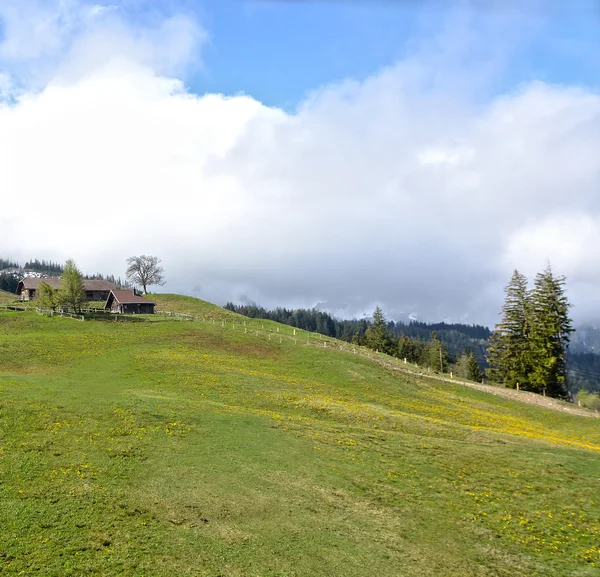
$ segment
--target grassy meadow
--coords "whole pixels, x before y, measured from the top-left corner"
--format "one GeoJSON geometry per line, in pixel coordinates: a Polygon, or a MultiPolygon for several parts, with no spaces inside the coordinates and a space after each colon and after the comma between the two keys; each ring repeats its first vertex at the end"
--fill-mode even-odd
{"type": "Polygon", "coordinates": [[[16,298],[14,294],[3,290],[0,290],[0,304],[12,304],[15,299],[16,298]]]}
{"type": "Polygon", "coordinates": [[[166,320],[151,322],[103,322],[41,317],[33,312],[0,312],[0,575],[249,576],[567,576],[589,577],[600,574],[600,420],[568,415],[504,399],[458,385],[393,373],[364,357],[330,347],[307,345],[305,335],[294,339],[267,338],[267,330],[292,331],[269,321],[251,321],[197,299],[151,294],[159,309],[201,316],[206,322],[166,320]]]}

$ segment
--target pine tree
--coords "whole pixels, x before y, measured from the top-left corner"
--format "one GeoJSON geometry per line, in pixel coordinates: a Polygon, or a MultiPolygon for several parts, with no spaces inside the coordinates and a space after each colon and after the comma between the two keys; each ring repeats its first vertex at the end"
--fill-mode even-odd
{"type": "Polygon", "coordinates": [[[530,310],[530,296],[527,286],[527,280],[525,276],[515,270],[509,283],[505,289],[505,301],[502,311],[502,319],[491,336],[487,359],[489,366],[488,374],[491,379],[502,382],[508,387],[515,388],[519,384],[524,388],[528,388],[531,370],[529,350],[530,310]]]}
{"type": "Polygon", "coordinates": [[[60,285],[59,294],[59,299],[61,303],[66,305],[75,312],[79,312],[83,303],[85,302],[86,295],[82,275],[73,260],[68,260],[65,264],[63,274],[60,285]]]}
{"type": "Polygon", "coordinates": [[[573,330],[572,321],[569,317],[568,313],[570,306],[565,291],[566,278],[562,276],[555,276],[549,264],[544,271],[536,276],[535,283],[531,298],[530,363],[533,368],[531,375],[531,389],[538,393],[546,388],[547,395],[564,398],[568,397],[569,391],[566,379],[566,360],[570,334],[573,330]]]}
{"type": "Polygon", "coordinates": [[[419,359],[417,357],[417,347],[415,346],[415,342],[406,335],[402,335],[398,341],[398,357],[401,359],[405,359],[411,363],[418,363],[419,359]]]}
{"type": "Polygon", "coordinates": [[[385,353],[391,353],[394,348],[392,340],[387,327],[387,323],[383,311],[378,305],[373,313],[373,322],[367,330],[365,334],[365,345],[373,350],[385,353]]]}
{"type": "Polygon", "coordinates": [[[475,356],[471,350],[468,355],[467,362],[467,379],[478,382],[482,379],[483,375],[475,356]]]}

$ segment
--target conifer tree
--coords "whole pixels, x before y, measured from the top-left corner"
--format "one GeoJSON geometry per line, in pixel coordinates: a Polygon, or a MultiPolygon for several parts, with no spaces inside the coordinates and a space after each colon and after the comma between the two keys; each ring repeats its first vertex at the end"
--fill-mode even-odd
{"type": "Polygon", "coordinates": [[[482,379],[483,375],[475,356],[471,350],[468,355],[467,366],[467,379],[478,382],[482,379]]]}
{"type": "Polygon", "coordinates": [[[391,353],[394,346],[387,327],[387,323],[383,311],[378,305],[373,313],[373,323],[367,330],[365,334],[365,345],[373,350],[385,353],[391,353]]]}
{"type": "Polygon", "coordinates": [[[493,380],[504,383],[507,387],[516,388],[518,383],[524,388],[528,388],[531,370],[529,350],[530,296],[527,286],[527,280],[525,276],[515,270],[509,283],[505,289],[505,301],[502,311],[502,320],[496,327],[494,332],[490,338],[490,346],[488,351],[487,360],[490,367],[488,373],[493,380]]]}
{"type": "Polygon", "coordinates": [[[402,335],[398,341],[398,357],[401,359],[405,359],[411,363],[419,363],[421,354],[421,351],[416,341],[412,340],[407,335],[402,335]]]}
{"type": "Polygon", "coordinates": [[[541,392],[545,388],[548,395],[557,397],[566,398],[569,392],[566,377],[566,364],[568,347],[571,332],[573,332],[572,323],[568,313],[570,305],[565,294],[566,277],[562,276],[555,276],[549,264],[545,270],[537,275],[531,297],[529,362],[532,368],[530,386],[535,392],[541,392]]]}

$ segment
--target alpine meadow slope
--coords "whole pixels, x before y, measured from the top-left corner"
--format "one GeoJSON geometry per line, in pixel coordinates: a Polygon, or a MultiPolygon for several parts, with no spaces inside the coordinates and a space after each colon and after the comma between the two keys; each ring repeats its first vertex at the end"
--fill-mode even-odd
{"type": "Polygon", "coordinates": [[[195,298],[149,294],[161,309],[201,316],[205,321],[188,322],[155,315],[154,322],[105,322],[43,317],[33,312],[0,311],[0,569],[3,574],[166,576],[351,576],[592,576],[598,574],[600,530],[600,422],[505,399],[456,384],[393,372],[367,358],[306,337],[272,321],[250,320],[195,298]]]}

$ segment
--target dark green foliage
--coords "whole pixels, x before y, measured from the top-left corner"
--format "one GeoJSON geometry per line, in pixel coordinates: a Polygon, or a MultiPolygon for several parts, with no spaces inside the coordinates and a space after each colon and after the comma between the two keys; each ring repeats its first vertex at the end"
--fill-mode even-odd
{"type": "Polygon", "coordinates": [[[573,331],[572,322],[568,315],[570,305],[564,291],[566,280],[564,276],[555,276],[549,265],[544,271],[536,276],[534,288],[531,295],[529,362],[532,369],[530,380],[530,386],[533,391],[540,392],[545,388],[550,396],[563,397],[568,397],[568,386],[566,380],[566,356],[570,335],[573,331]]]}
{"type": "Polygon", "coordinates": [[[505,291],[506,295],[502,320],[497,326],[491,338],[487,358],[489,366],[488,375],[493,379],[513,388],[517,387],[539,393],[543,392],[551,396],[565,398],[569,396],[566,367],[568,344],[573,331],[568,313],[570,305],[564,293],[565,277],[556,277],[549,266],[536,276],[533,291],[528,291],[526,278],[516,270],[505,291]]]}
{"type": "Polygon", "coordinates": [[[6,259],[0,258],[0,270],[8,269],[12,269],[19,268],[19,264],[16,262],[9,260],[11,259],[6,259]]]}
{"type": "Polygon", "coordinates": [[[42,260],[38,260],[37,258],[26,262],[23,268],[30,271],[35,271],[43,273],[48,273],[61,274],[63,271],[63,266],[57,263],[50,261],[42,260]]]}
{"type": "Polygon", "coordinates": [[[528,389],[531,370],[529,348],[529,331],[530,317],[528,308],[530,303],[526,277],[515,270],[511,279],[505,290],[506,297],[502,312],[502,320],[496,327],[491,337],[488,353],[489,374],[490,378],[503,383],[510,388],[516,388],[518,384],[524,389],[528,389]]]}
{"type": "Polygon", "coordinates": [[[5,291],[15,293],[17,288],[19,280],[15,275],[3,273],[4,274],[0,274],[0,289],[5,291]]]}
{"type": "Polygon", "coordinates": [[[419,339],[413,339],[403,334],[398,341],[398,352],[397,356],[401,359],[406,359],[407,362],[415,364],[419,364],[422,360],[426,346],[425,342],[419,339]]]}
{"type": "Polygon", "coordinates": [[[389,354],[396,354],[396,348],[394,340],[387,327],[387,323],[383,311],[378,305],[373,313],[373,321],[371,325],[366,331],[364,344],[373,350],[389,354]]]}
{"type": "Polygon", "coordinates": [[[115,275],[105,275],[101,273],[97,273],[92,275],[85,275],[82,277],[86,280],[105,280],[112,283],[119,289],[128,289],[133,288],[133,285],[126,280],[124,281],[119,277],[115,278],[115,275]]]}

